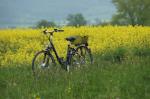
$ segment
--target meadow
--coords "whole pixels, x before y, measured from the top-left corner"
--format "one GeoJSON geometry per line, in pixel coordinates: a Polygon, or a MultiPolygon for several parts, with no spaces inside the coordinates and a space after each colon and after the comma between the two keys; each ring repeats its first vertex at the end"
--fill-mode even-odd
{"type": "MultiPolygon", "coordinates": [[[[68,42],[63,38],[74,35],[89,35],[89,47],[91,48],[94,59],[94,63],[71,71],[69,73],[63,70],[59,64],[49,72],[49,75],[45,75],[41,80],[35,80],[32,74],[31,65],[32,59],[35,53],[43,49],[48,42],[46,36],[41,32],[45,29],[15,28],[17,29],[1,29],[0,32],[0,99],[149,99],[150,97],[150,27],[134,26],[136,27],[128,26],[109,26],[101,27],[86,26],[82,27],[65,27],[63,28],[65,31],[61,33],[54,33],[54,43],[59,55],[65,57],[68,42]]],[[[49,30],[53,30],[50,27],[49,30]]]]}

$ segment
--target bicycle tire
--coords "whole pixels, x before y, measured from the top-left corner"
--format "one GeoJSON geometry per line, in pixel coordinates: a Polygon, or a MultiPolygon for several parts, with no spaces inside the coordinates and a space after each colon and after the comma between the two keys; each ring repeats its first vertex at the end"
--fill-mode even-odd
{"type": "Polygon", "coordinates": [[[93,62],[93,57],[90,49],[86,46],[78,46],[73,54],[71,55],[69,65],[70,63],[69,69],[73,67],[79,66],[79,67],[83,65],[92,64],[93,62]],[[84,55],[87,54],[87,58],[89,58],[89,60],[85,60],[86,56],[84,55]],[[85,51],[85,53],[82,52],[85,51]]]}
{"type": "Polygon", "coordinates": [[[36,76],[40,76],[41,71],[49,68],[51,66],[49,66],[51,61],[52,64],[50,65],[55,65],[56,64],[53,56],[52,55],[47,53],[46,51],[42,50],[43,51],[38,51],[40,52],[36,53],[32,61],[32,67],[33,75],[36,76]],[[37,60],[37,58],[40,56],[43,55],[45,56],[43,58],[45,59],[38,60],[40,63],[41,64],[36,64],[37,60]],[[36,69],[39,69],[40,71],[39,73],[36,69]]]}

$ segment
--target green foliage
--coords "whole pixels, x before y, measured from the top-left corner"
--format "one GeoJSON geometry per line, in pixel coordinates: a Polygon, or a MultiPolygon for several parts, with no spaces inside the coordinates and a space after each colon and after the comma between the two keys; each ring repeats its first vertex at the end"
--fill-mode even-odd
{"type": "Polygon", "coordinates": [[[79,26],[83,26],[86,25],[87,21],[85,19],[82,14],[78,13],[76,14],[72,14],[68,15],[67,19],[68,23],[67,25],[70,26],[77,26],[75,27],[79,26]]]}
{"type": "Polygon", "coordinates": [[[102,59],[113,62],[120,62],[124,61],[127,56],[128,50],[127,52],[127,48],[123,47],[119,47],[117,48],[116,48],[112,50],[111,49],[107,51],[104,53],[103,54],[101,57],[102,59]]]}
{"type": "Polygon", "coordinates": [[[133,50],[133,54],[137,56],[141,56],[145,57],[146,56],[150,56],[150,48],[141,48],[135,47],[133,50]]]}
{"type": "Polygon", "coordinates": [[[52,69],[49,73],[44,75],[43,78],[36,80],[34,78],[31,69],[30,64],[26,64],[22,65],[19,67],[17,67],[17,63],[15,67],[1,67],[0,70],[0,94],[1,92],[0,98],[3,99],[40,99],[94,99],[129,99],[149,99],[150,97],[149,93],[150,91],[150,71],[149,67],[150,63],[149,58],[134,59],[126,61],[126,63],[122,63],[118,64],[114,63],[106,62],[100,59],[100,58],[99,54],[95,55],[94,54],[95,62],[92,66],[90,65],[83,67],[78,68],[69,73],[64,71],[59,67],[55,68],[57,69],[52,69]]]}
{"type": "Polygon", "coordinates": [[[38,22],[36,27],[38,28],[42,28],[43,26],[43,28],[50,27],[55,27],[56,25],[54,22],[50,21],[50,22],[46,20],[42,20],[38,22]]]}
{"type": "Polygon", "coordinates": [[[117,9],[117,14],[114,15],[112,19],[112,24],[126,25],[130,24],[134,26],[135,25],[150,25],[150,0],[113,0],[113,2],[115,5],[117,9]]]}
{"type": "Polygon", "coordinates": [[[119,62],[123,61],[125,58],[126,56],[127,58],[126,54],[127,52],[126,48],[123,47],[120,47],[116,48],[116,49],[113,53],[113,57],[114,61],[119,62]]]}

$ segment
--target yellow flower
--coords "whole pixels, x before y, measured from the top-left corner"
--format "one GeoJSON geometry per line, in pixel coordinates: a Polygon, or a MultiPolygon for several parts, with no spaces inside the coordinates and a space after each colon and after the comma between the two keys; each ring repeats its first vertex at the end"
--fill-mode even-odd
{"type": "MultiPolygon", "coordinates": [[[[131,48],[135,47],[142,48],[146,46],[150,46],[150,27],[146,27],[138,26],[134,27],[130,26],[118,26],[112,27],[114,26],[96,27],[84,26],[79,28],[71,27],[64,27],[63,29],[65,30],[64,33],[55,33],[54,36],[53,40],[57,51],[60,56],[65,57],[68,43],[64,38],[74,35],[79,35],[84,36],[82,35],[87,35],[89,36],[89,40],[88,42],[90,47],[92,51],[92,53],[101,53],[106,52],[110,49],[114,50],[116,48],[120,46],[124,46],[130,49],[131,48]]],[[[22,64],[31,64],[32,59],[34,54],[38,51],[43,49],[45,43],[47,44],[48,42],[47,37],[41,33],[42,29],[1,29],[0,32],[0,66],[10,66],[22,64]]],[[[49,28],[50,31],[53,28],[49,28]]]]}

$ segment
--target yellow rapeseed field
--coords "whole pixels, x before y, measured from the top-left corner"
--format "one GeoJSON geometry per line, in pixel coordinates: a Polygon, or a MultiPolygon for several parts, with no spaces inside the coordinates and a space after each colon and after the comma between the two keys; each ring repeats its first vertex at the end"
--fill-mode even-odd
{"type": "MultiPolygon", "coordinates": [[[[89,46],[91,49],[93,54],[97,54],[99,53],[101,54],[106,52],[109,50],[114,50],[119,47],[125,47],[129,50],[133,48],[146,48],[144,47],[150,48],[150,27],[134,26],[136,27],[128,26],[110,26],[100,27],[84,26],[86,27],[81,27],[77,28],[73,27],[65,27],[63,28],[65,31],[61,33],[55,33],[53,39],[54,43],[59,55],[61,56],[65,56],[68,42],[63,38],[74,35],[88,35],[89,37],[89,46]]],[[[34,54],[38,51],[42,50],[48,42],[46,36],[41,32],[45,29],[23,29],[17,28],[19,29],[1,29],[0,32],[0,65],[3,66],[19,66],[29,64],[27,65],[31,64],[32,59],[34,54]]],[[[50,31],[53,28],[49,28],[50,31]]]]}

